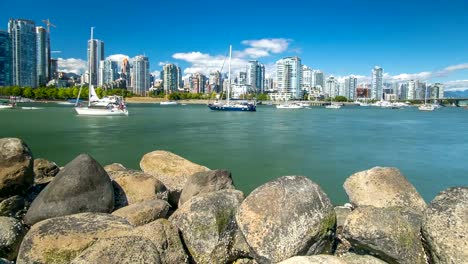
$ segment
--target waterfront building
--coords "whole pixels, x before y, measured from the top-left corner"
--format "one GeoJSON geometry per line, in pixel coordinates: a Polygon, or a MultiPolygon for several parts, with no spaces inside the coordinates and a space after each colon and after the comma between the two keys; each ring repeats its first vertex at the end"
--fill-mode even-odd
{"type": "Polygon", "coordinates": [[[335,98],[338,94],[339,96],[339,86],[337,81],[334,76],[331,76],[327,78],[324,89],[324,93],[329,97],[335,98]]]}
{"type": "Polygon", "coordinates": [[[310,93],[311,89],[312,88],[314,87],[313,82],[313,70],[309,67],[305,65],[303,65],[302,68],[302,76],[301,89],[307,92],[308,93],[310,93]]]}
{"type": "Polygon", "coordinates": [[[318,70],[314,70],[313,73],[313,87],[319,88],[318,89],[322,92],[323,92],[324,84],[324,75],[322,71],[318,70]]]}
{"type": "Polygon", "coordinates": [[[98,85],[99,75],[99,65],[100,61],[104,60],[104,42],[100,40],[96,39],[93,39],[93,27],[91,30],[91,38],[88,42],[87,59],[88,57],[88,70],[89,76],[88,83],[92,85],[98,85]]]}
{"type": "Polygon", "coordinates": [[[102,86],[106,84],[109,84],[113,82],[119,78],[119,75],[118,64],[116,61],[112,61],[112,60],[107,59],[105,60],[101,60],[99,66],[99,77],[98,86],[102,86]]]}
{"type": "Polygon", "coordinates": [[[11,50],[10,45],[11,43],[10,38],[8,32],[4,31],[0,31],[0,86],[10,86],[11,84],[11,50]]]}
{"type": "Polygon", "coordinates": [[[399,85],[398,92],[399,90],[398,95],[400,100],[407,100],[408,98],[408,85],[407,83],[403,83],[399,85]]]}
{"type": "Polygon", "coordinates": [[[302,96],[301,83],[302,75],[302,71],[301,58],[297,57],[288,57],[281,59],[276,62],[276,68],[277,88],[279,96],[277,97],[284,99],[300,99],[302,96]]]}
{"type": "Polygon", "coordinates": [[[410,80],[407,84],[407,94],[406,99],[411,100],[417,99],[416,98],[416,89],[418,85],[419,87],[419,81],[410,80]]]}
{"type": "Polygon", "coordinates": [[[209,79],[209,83],[210,91],[214,92],[219,93],[222,91],[222,76],[220,72],[218,71],[212,71],[210,74],[209,79]]]}
{"type": "Polygon", "coordinates": [[[184,84],[183,83],[182,76],[183,78],[183,73],[180,67],[177,67],[177,87],[178,89],[182,89],[184,84]]]}
{"type": "Polygon", "coordinates": [[[357,78],[354,76],[349,76],[345,81],[345,89],[346,93],[344,96],[348,98],[349,100],[353,100],[356,99],[356,95],[355,97],[357,86],[357,78]]]}
{"type": "Polygon", "coordinates": [[[265,78],[265,86],[264,91],[273,91],[274,87],[274,78],[268,77],[270,78],[265,78]]]}
{"type": "Polygon", "coordinates": [[[264,65],[255,60],[250,60],[247,66],[247,70],[246,74],[247,76],[247,80],[246,84],[250,86],[252,91],[255,91],[255,93],[263,93],[264,89],[265,77],[265,69],[264,65]]]}
{"type": "Polygon", "coordinates": [[[192,93],[202,93],[202,94],[206,92],[205,86],[207,78],[206,77],[206,76],[201,73],[196,73],[191,75],[191,88],[192,93]]]}
{"type": "Polygon", "coordinates": [[[239,85],[246,85],[247,83],[247,72],[240,71],[238,74],[237,78],[237,82],[235,82],[239,85]]]}
{"type": "Polygon", "coordinates": [[[151,85],[150,82],[150,72],[149,68],[150,68],[148,57],[139,55],[133,59],[132,76],[131,81],[132,85],[133,93],[140,95],[145,96],[151,85]]]}
{"type": "Polygon", "coordinates": [[[165,64],[163,67],[162,75],[161,77],[163,81],[164,93],[169,94],[173,92],[177,92],[179,87],[179,79],[180,69],[174,64],[165,64]]]}
{"type": "Polygon", "coordinates": [[[131,79],[131,66],[128,59],[126,58],[125,57],[122,61],[120,74],[120,78],[124,80],[125,80],[125,87],[129,90],[130,89],[132,84],[131,79]]]}
{"type": "Polygon", "coordinates": [[[433,90],[434,97],[432,98],[439,99],[443,99],[444,97],[444,89],[443,84],[439,83],[435,83],[433,86],[434,88],[434,92],[433,90]]]}
{"type": "Polygon", "coordinates": [[[372,81],[371,94],[371,98],[377,100],[381,100],[383,97],[383,69],[376,65],[372,71],[372,81]]]}
{"type": "Polygon", "coordinates": [[[22,19],[10,19],[8,25],[8,31],[10,36],[11,46],[11,85],[23,87],[29,86],[30,87],[37,87],[37,66],[36,27],[34,21],[22,19]]]}
{"type": "Polygon", "coordinates": [[[47,30],[43,27],[36,27],[36,46],[37,52],[36,50],[37,58],[36,60],[37,64],[36,68],[37,70],[37,86],[45,86],[49,78],[48,74],[50,70],[49,67],[49,60],[48,56],[49,52],[47,52],[48,44],[48,35],[47,30]]]}

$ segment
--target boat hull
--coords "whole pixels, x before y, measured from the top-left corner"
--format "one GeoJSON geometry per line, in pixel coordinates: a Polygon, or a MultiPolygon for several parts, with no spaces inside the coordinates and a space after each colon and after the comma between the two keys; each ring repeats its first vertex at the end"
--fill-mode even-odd
{"type": "Polygon", "coordinates": [[[122,110],[118,109],[104,109],[96,108],[80,107],[76,107],[75,110],[78,115],[89,116],[128,116],[128,111],[125,109],[122,110]]]}
{"type": "Polygon", "coordinates": [[[0,105],[0,109],[11,109],[14,107],[11,105],[0,105]]]}
{"type": "Polygon", "coordinates": [[[177,105],[177,102],[160,102],[160,105],[177,105]]]}
{"type": "Polygon", "coordinates": [[[279,109],[301,109],[304,107],[300,105],[276,105],[276,108],[279,109]]]}
{"type": "Polygon", "coordinates": [[[256,111],[256,106],[254,105],[229,105],[213,104],[209,104],[208,106],[211,110],[218,111],[232,111],[251,112],[256,111]]]}

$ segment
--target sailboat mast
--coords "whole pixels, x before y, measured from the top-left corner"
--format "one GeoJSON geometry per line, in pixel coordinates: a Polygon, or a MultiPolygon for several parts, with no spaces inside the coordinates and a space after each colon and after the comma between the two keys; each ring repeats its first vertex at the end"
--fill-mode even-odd
{"type": "Polygon", "coordinates": [[[427,81],[425,84],[425,88],[424,101],[425,106],[427,103],[427,81]]]}
{"type": "Polygon", "coordinates": [[[231,79],[231,65],[232,49],[232,45],[230,45],[229,50],[229,56],[228,73],[228,87],[227,100],[228,105],[230,101],[230,95],[231,79]]]}

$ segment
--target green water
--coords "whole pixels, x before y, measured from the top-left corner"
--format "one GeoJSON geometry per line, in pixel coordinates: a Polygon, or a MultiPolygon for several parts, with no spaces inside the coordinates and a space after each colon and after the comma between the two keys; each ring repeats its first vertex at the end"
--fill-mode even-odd
{"type": "Polygon", "coordinates": [[[31,147],[35,158],[41,157],[54,161],[62,166],[81,153],[89,153],[103,165],[115,162],[121,163],[130,168],[138,169],[140,159],[145,153],[155,150],[167,150],[213,169],[222,168],[231,170],[236,187],[247,194],[263,183],[284,175],[304,175],[319,183],[336,205],[348,201],[342,186],[346,178],[356,172],[378,166],[393,166],[400,169],[427,201],[431,201],[437,193],[448,187],[458,185],[468,185],[468,143],[466,135],[468,128],[468,110],[460,108],[443,108],[433,112],[421,112],[414,108],[397,110],[356,107],[345,107],[339,110],[319,108],[292,110],[277,109],[271,106],[258,106],[257,112],[213,112],[203,105],[160,106],[153,104],[133,104],[129,105],[130,117],[85,117],[76,115],[72,107],[51,103],[34,105],[43,109],[29,110],[22,109],[0,110],[0,137],[20,137],[31,147]]]}

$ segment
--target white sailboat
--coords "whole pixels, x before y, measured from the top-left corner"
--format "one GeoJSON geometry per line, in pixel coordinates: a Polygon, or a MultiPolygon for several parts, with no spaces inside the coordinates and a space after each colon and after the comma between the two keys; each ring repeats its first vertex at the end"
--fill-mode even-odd
{"type": "MultiPolygon", "coordinates": [[[[128,116],[128,111],[122,97],[120,96],[114,96],[110,99],[101,101],[97,95],[92,85],[90,85],[89,90],[89,99],[87,107],[83,106],[78,106],[78,102],[75,106],[75,110],[78,115],[95,116],[128,116]]],[[[82,87],[81,85],[77,100],[77,103],[80,96],[82,87]]]]}
{"type": "Polygon", "coordinates": [[[333,103],[333,98],[331,98],[331,102],[330,105],[326,105],[325,108],[330,109],[339,109],[343,106],[339,103],[333,103]]]}
{"type": "Polygon", "coordinates": [[[424,104],[418,107],[419,110],[422,111],[433,111],[435,110],[435,106],[432,104],[427,104],[427,83],[426,83],[424,99],[424,104]]]}

